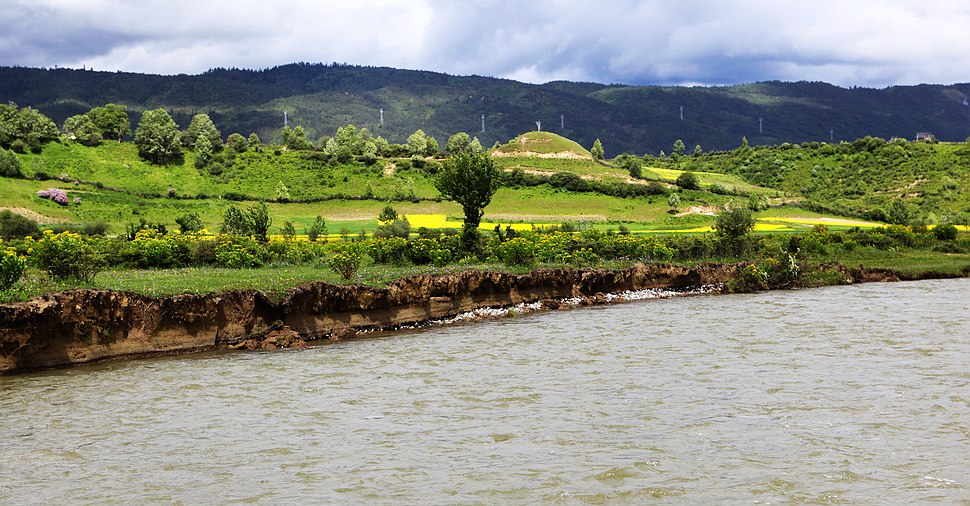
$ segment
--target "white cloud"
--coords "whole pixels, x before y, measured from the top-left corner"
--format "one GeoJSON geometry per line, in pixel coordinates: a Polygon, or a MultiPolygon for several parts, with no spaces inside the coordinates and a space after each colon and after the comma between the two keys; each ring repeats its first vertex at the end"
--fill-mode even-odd
{"type": "Polygon", "coordinates": [[[822,80],[844,85],[873,85],[970,82],[970,61],[962,54],[970,41],[965,28],[970,25],[970,4],[949,0],[869,0],[843,1],[745,0],[726,2],[709,0],[592,2],[587,0],[512,1],[508,0],[391,0],[330,3],[302,0],[279,3],[251,0],[148,0],[140,2],[109,0],[15,0],[0,12],[0,24],[6,28],[0,39],[0,64],[42,66],[58,65],[157,73],[197,73],[213,67],[261,68],[298,61],[332,61],[497,76],[537,82],[559,79],[638,83],[729,83],[771,79],[822,80]]]}

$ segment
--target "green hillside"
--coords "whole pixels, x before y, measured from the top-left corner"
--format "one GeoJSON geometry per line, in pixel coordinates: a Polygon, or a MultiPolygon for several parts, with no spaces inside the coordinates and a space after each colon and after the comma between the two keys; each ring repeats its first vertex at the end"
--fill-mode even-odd
{"type": "Polygon", "coordinates": [[[734,149],[745,136],[752,145],[850,140],[868,136],[914,138],[916,132],[931,132],[942,141],[961,141],[970,136],[969,84],[897,86],[884,89],[842,88],[822,83],[770,82],[718,87],[633,86],[554,82],[538,85],[478,76],[459,77],[430,72],[342,65],[292,64],[261,70],[214,69],[200,75],[165,76],[64,69],[0,68],[0,101],[36,108],[60,124],[68,117],[108,103],[127,105],[135,124],[141,111],[160,107],[167,109],[184,129],[194,113],[207,112],[222,132],[257,133],[267,142],[277,141],[285,110],[290,126],[303,125],[313,142],[347,124],[356,124],[399,144],[418,128],[442,141],[454,132],[465,131],[477,136],[485,147],[504,142],[542,122],[543,130],[567,137],[588,148],[599,137],[609,157],[625,152],[638,154],[666,152],[677,138],[708,151],[734,149]]]}
{"type": "Polygon", "coordinates": [[[970,223],[970,143],[937,143],[893,141],[869,137],[850,143],[828,144],[824,143],[784,144],[774,147],[753,147],[703,155],[651,161],[663,167],[719,173],[736,176],[751,184],[769,188],[801,201],[808,208],[850,216],[886,221],[908,222],[914,220],[931,223],[945,219],[960,223],[970,223]]]}

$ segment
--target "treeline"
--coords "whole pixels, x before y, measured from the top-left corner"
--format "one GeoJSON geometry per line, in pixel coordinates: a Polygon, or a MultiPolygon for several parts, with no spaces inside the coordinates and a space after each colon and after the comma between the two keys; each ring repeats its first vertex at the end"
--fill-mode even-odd
{"type": "Polygon", "coordinates": [[[161,76],[59,69],[0,68],[0,100],[17,102],[37,108],[60,123],[94,104],[119,103],[128,105],[134,114],[163,105],[179,123],[186,123],[196,112],[207,112],[223,131],[256,132],[267,141],[283,123],[281,105],[289,110],[291,120],[306,127],[311,139],[351,122],[378,132],[390,141],[402,143],[417,127],[442,140],[450,131],[480,131],[480,115],[486,114],[486,130],[479,135],[485,146],[512,138],[541,119],[545,128],[589,146],[598,136],[616,152],[657,153],[678,138],[716,150],[732,149],[744,135],[755,145],[853,139],[868,136],[913,138],[916,132],[929,131],[945,142],[966,138],[970,112],[961,100],[970,94],[970,85],[934,86],[900,86],[883,89],[847,89],[816,82],[771,82],[719,87],[630,86],[559,82],[537,85],[477,76],[457,77],[439,73],[335,64],[330,65],[299,63],[262,70],[214,69],[201,75],[161,76]],[[379,110],[383,108],[386,121],[381,123],[379,110]]]}

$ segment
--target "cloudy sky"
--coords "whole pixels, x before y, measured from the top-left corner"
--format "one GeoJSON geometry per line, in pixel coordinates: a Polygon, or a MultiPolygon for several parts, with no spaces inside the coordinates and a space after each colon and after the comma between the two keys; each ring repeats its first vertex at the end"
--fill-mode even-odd
{"type": "Polygon", "coordinates": [[[459,75],[477,74],[537,83],[560,79],[629,84],[728,84],[778,79],[824,81],[844,86],[880,87],[897,84],[970,82],[970,2],[963,0],[449,0],[348,0],[343,2],[303,0],[0,0],[0,65],[88,68],[164,74],[199,73],[214,67],[263,68],[294,62],[334,62],[438,71],[459,75]]]}

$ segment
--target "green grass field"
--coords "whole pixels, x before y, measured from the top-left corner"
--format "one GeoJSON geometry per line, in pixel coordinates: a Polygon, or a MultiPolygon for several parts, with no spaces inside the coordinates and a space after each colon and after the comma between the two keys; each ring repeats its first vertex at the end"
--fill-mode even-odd
{"type": "MultiPolygon", "coordinates": [[[[0,207],[18,209],[43,222],[108,223],[112,233],[123,233],[127,224],[144,220],[174,228],[177,216],[198,212],[208,230],[217,230],[228,205],[246,206],[253,202],[229,200],[225,197],[267,200],[276,231],[288,220],[301,232],[319,215],[327,219],[330,233],[374,231],[378,212],[390,202],[401,214],[439,214],[460,218],[459,205],[439,200],[433,173],[440,160],[431,160],[425,169],[412,168],[409,160],[382,159],[370,166],[355,162],[337,165],[325,164],[315,152],[288,151],[265,145],[261,151],[222,155],[221,172],[195,168],[194,152],[187,152],[182,163],[158,167],[139,160],[134,144],[106,141],[93,149],[73,143],[49,143],[40,154],[18,155],[27,178],[42,172],[59,180],[5,179],[0,187],[0,207]],[[36,191],[50,187],[64,188],[73,201],[65,207],[37,197],[36,191]],[[291,199],[315,202],[275,203],[280,184],[286,187],[291,199]]],[[[862,154],[849,157],[850,148],[812,149],[779,147],[661,160],[645,160],[644,177],[668,184],[668,191],[678,191],[681,203],[673,211],[664,196],[621,198],[592,193],[575,193],[546,186],[500,189],[486,209],[487,221],[547,224],[574,222],[607,229],[621,223],[631,230],[703,230],[713,224],[713,211],[726,204],[744,205],[746,198],[703,191],[679,191],[670,184],[686,169],[695,170],[705,191],[716,184],[728,190],[771,197],[771,203],[796,202],[801,198],[787,178],[782,186],[764,176],[766,167],[752,173],[752,166],[770,158],[772,167],[786,166],[791,179],[806,182],[801,167],[812,162],[827,171],[830,163],[861,163],[862,154]]],[[[590,180],[629,183],[625,170],[592,160],[588,151],[571,140],[546,132],[529,132],[498,148],[507,156],[493,158],[499,167],[545,174],[568,171],[590,180]],[[522,153],[568,153],[573,157],[545,158],[522,153]]],[[[965,199],[961,183],[967,180],[967,170],[956,163],[941,175],[942,187],[929,177],[917,177],[913,192],[923,188],[943,188],[911,199],[913,208],[942,198],[936,217],[942,216],[965,199]]],[[[834,221],[838,216],[810,211],[803,207],[773,207],[758,214],[763,229],[800,230],[812,227],[814,218],[832,218],[831,227],[855,225],[834,221]]],[[[905,165],[937,170],[938,159],[958,163],[965,147],[908,144],[880,147],[894,156],[910,155],[905,165]],[[923,165],[913,163],[911,157],[925,157],[923,165]]],[[[887,178],[906,170],[888,167],[886,178],[876,188],[893,187],[887,178]]],[[[844,206],[846,200],[838,198],[817,208],[844,206]]],[[[882,199],[876,192],[865,199],[882,199]]]]}

